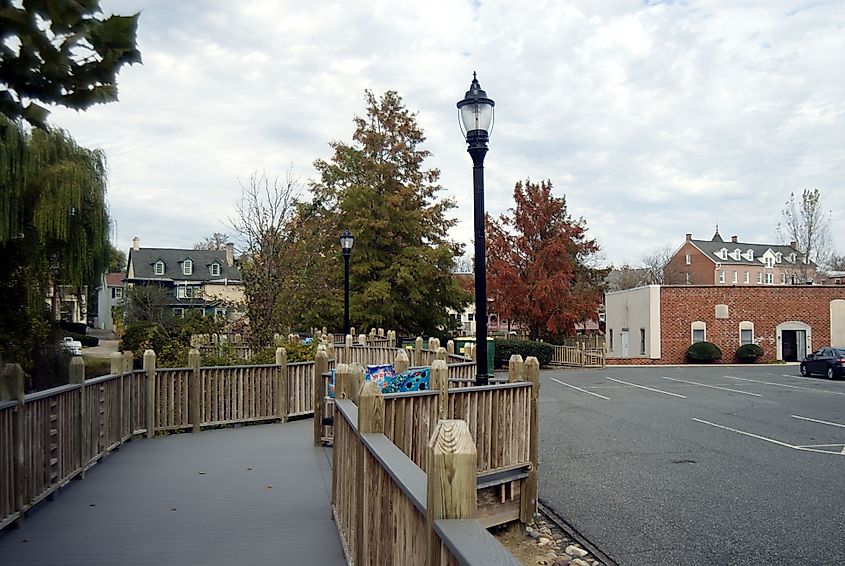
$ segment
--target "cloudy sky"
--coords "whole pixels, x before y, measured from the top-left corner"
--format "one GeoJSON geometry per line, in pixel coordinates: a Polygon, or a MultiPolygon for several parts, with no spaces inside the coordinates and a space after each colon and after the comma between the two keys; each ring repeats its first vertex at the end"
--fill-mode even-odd
{"type": "Polygon", "coordinates": [[[417,116],[433,155],[428,164],[441,170],[445,193],[457,199],[455,239],[472,242],[471,162],[457,124],[456,101],[463,97],[474,71],[496,106],[496,120],[486,163],[487,210],[497,215],[512,206],[512,188],[517,179],[551,179],[558,195],[565,195],[572,215],[584,217],[592,235],[600,241],[608,264],[636,263],[642,255],[667,244],[680,245],[686,232],[709,239],[717,222],[724,238],[737,233],[741,242],[773,242],[782,207],[790,192],[819,187],[831,212],[836,247],[845,251],[845,48],[845,2],[836,1],[653,1],[589,0],[516,2],[501,0],[354,1],[102,0],[105,13],[140,13],[139,42],[145,64],[124,68],[119,77],[120,102],[80,113],[55,109],[51,123],[67,129],[83,145],[105,149],[110,165],[110,206],[116,225],[114,243],[125,250],[137,235],[144,246],[187,247],[216,231],[224,231],[240,194],[239,183],[258,170],[283,177],[289,168],[305,184],[314,177],[313,160],[330,157],[330,140],[351,141],[354,116],[364,113],[364,90],[397,90],[417,116]]]}

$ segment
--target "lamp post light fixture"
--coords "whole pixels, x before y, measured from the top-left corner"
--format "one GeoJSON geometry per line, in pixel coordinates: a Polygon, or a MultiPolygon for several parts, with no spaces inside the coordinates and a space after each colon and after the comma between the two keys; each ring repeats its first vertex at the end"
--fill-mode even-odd
{"type": "Polygon", "coordinates": [[[474,217],[476,334],[476,385],[487,385],[488,381],[486,264],[485,251],[484,174],[483,164],[488,148],[487,144],[493,123],[494,113],[494,103],[481,88],[474,71],[470,90],[466,92],[464,99],[457,103],[460,124],[468,146],[468,151],[473,161],[474,217]]]}
{"type": "Polygon", "coordinates": [[[354,238],[347,227],[340,237],[340,244],[344,261],[344,336],[348,335],[350,330],[349,309],[349,264],[352,248],[354,244],[354,238]]]}

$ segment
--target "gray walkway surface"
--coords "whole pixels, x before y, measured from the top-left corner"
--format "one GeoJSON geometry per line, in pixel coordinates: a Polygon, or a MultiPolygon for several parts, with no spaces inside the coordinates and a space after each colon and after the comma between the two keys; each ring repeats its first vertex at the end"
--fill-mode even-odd
{"type": "Polygon", "coordinates": [[[331,470],[325,450],[311,446],[312,420],[227,429],[132,441],[88,471],[84,480],[73,482],[59,492],[54,501],[44,502],[26,517],[23,528],[0,531],[0,565],[25,565],[263,565],[324,565],[345,564],[338,533],[330,515],[331,470]]]}

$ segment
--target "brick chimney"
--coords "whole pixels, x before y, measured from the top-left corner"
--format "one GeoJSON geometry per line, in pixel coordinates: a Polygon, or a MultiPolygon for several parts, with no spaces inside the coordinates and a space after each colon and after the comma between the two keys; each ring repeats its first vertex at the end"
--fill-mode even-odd
{"type": "Polygon", "coordinates": [[[232,267],[234,263],[234,243],[227,243],[225,247],[226,247],[226,264],[230,267],[232,267]]]}
{"type": "Polygon", "coordinates": [[[796,250],[798,249],[797,242],[793,240],[793,241],[790,242],[789,246],[794,249],[796,250]]]}
{"type": "Polygon", "coordinates": [[[733,243],[737,243],[738,239],[738,236],[736,235],[732,235],[731,238],[731,242],[733,243]]]}
{"type": "Polygon", "coordinates": [[[690,241],[692,238],[692,233],[686,233],[686,241],[690,241]]]}
{"type": "Polygon", "coordinates": [[[139,251],[140,245],[140,240],[138,237],[134,237],[132,241],[132,247],[133,251],[139,251]]]}

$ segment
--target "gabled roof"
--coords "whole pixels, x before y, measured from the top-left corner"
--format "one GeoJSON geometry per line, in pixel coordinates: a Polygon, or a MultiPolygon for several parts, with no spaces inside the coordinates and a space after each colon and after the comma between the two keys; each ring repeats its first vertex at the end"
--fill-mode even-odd
{"type": "Polygon", "coordinates": [[[227,250],[206,250],[155,248],[141,248],[137,250],[130,249],[128,263],[134,267],[134,276],[132,280],[187,281],[206,282],[226,279],[230,282],[241,282],[241,276],[237,267],[227,265],[226,260],[227,250]],[[183,274],[182,263],[185,259],[189,259],[193,262],[192,275],[183,274]],[[217,262],[220,266],[220,276],[212,276],[210,272],[210,264],[217,262]],[[154,265],[161,260],[165,266],[165,271],[163,275],[156,275],[154,265]]]}
{"type": "Polygon", "coordinates": [[[724,241],[720,238],[716,239],[717,233],[713,240],[688,240],[712,261],[727,264],[759,265],[763,263],[763,255],[770,250],[773,254],[782,253],[782,265],[790,266],[799,264],[801,260],[797,251],[789,245],[764,244],[724,241]],[[740,255],[739,260],[728,255],[725,260],[718,255],[722,249],[726,249],[730,255],[734,250],[739,249],[741,253],[746,254],[748,250],[752,250],[754,259],[750,260],[744,255],[740,255]],[[789,260],[792,253],[796,254],[795,264],[789,260]]]}
{"type": "Polygon", "coordinates": [[[123,281],[125,276],[125,272],[114,272],[106,274],[106,285],[112,287],[119,287],[123,286],[123,281]]]}

